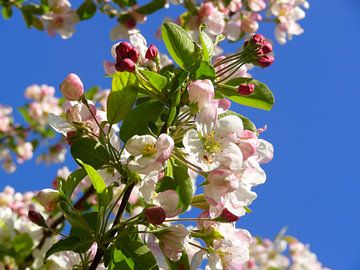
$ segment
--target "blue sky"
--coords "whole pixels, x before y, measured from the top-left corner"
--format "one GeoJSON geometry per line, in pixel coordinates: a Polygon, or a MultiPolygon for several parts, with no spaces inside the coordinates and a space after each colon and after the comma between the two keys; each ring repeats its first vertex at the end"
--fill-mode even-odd
{"type": "MultiPolygon", "coordinates": [[[[272,237],[285,225],[289,227],[289,233],[310,244],[323,263],[333,269],[346,270],[360,270],[360,219],[359,215],[360,197],[359,156],[360,148],[356,138],[360,131],[359,118],[360,87],[357,81],[359,77],[360,7],[358,0],[344,0],[310,1],[311,8],[302,23],[306,33],[283,46],[275,45],[276,62],[270,69],[253,71],[254,77],[267,83],[275,93],[276,105],[271,112],[260,111],[239,106],[234,109],[250,117],[259,126],[268,125],[268,131],[262,136],[273,143],[276,151],[274,160],[264,167],[268,176],[267,184],[257,188],[258,198],[251,207],[253,211],[239,222],[239,226],[248,229],[255,235],[272,237]]],[[[45,33],[26,29],[20,15],[15,13],[15,18],[9,21],[0,20],[1,78],[0,103],[7,104],[17,107],[25,103],[23,92],[26,86],[35,83],[57,86],[70,71],[79,74],[86,86],[99,85],[108,89],[111,81],[103,77],[102,60],[111,59],[110,52],[111,42],[108,37],[111,28],[115,22],[102,16],[97,16],[92,20],[76,25],[77,32],[72,39],[64,41],[59,38],[50,38],[45,33]]],[[[0,189],[10,184],[20,191],[41,189],[49,185],[58,167],[35,166],[33,162],[27,162],[12,176],[0,171],[0,189]]],[[[143,32],[148,41],[153,40],[152,34],[163,16],[168,16],[169,12],[165,10],[149,18],[149,22],[143,32]]],[[[273,38],[271,27],[264,27],[260,31],[273,38]]],[[[159,41],[153,41],[163,49],[159,41]]]]}

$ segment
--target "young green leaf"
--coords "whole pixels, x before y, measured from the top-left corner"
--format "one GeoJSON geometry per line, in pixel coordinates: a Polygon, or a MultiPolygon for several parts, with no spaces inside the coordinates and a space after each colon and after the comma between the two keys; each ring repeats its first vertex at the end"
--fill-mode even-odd
{"type": "Polygon", "coordinates": [[[122,252],[126,257],[132,260],[134,264],[132,269],[137,270],[145,270],[143,269],[152,270],[159,269],[155,259],[149,248],[143,243],[139,237],[134,238],[130,238],[128,235],[123,237],[119,237],[116,242],[116,248],[122,252]]]}
{"type": "Polygon", "coordinates": [[[142,135],[150,133],[148,127],[150,122],[154,124],[159,117],[163,109],[163,104],[156,101],[151,100],[143,103],[135,107],[135,109],[129,113],[127,117],[124,120],[120,130],[120,138],[125,142],[130,138],[135,135],[142,135]]]}
{"type": "Polygon", "coordinates": [[[90,165],[96,169],[99,169],[101,166],[109,161],[109,155],[107,151],[103,145],[97,141],[89,138],[80,138],[73,141],[70,149],[71,153],[75,160],[79,159],[83,162],[90,165]]]}
{"type": "Polygon", "coordinates": [[[81,246],[82,244],[81,240],[77,237],[67,237],[67,238],[59,240],[46,252],[44,261],[45,260],[50,256],[55,253],[59,252],[64,251],[74,250],[81,246]]]}
{"type": "Polygon", "coordinates": [[[140,74],[145,78],[141,81],[140,87],[142,83],[145,87],[156,93],[161,92],[166,85],[167,83],[167,78],[155,72],[149,70],[143,69],[139,69],[140,74]]]}
{"type": "Polygon", "coordinates": [[[243,105],[261,109],[266,110],[270,110],[273,106],[275,102],[274,97],[272,93],[268,87],[263,83],[254,79],[250,78],[235,78],[230,80],[224,84],[218,84],[217,89],[231,100],[235,102],[243,105]],[[240,84],[254,84],[255,86],[254,92],[248,96],[240,95],[237,90],[240,84]]]}
{"type": "Polygon", "coordinates": [[[200,29],[199,33],[200,37],[200,41],[202,46],[203,58],[206,61],[210,61],[214,53],[214,45],[212,39],[203,31],[206,27],[205,25],[201,25],[199,29],[200,29]]]}
{"type": "Polygon", "coordinates": [[[106,189],[106,185],[102,177],[101,176],[92,166],[85,163],[78,159],[77,158],[77,162],[83,166],[87,173],[97,193],[102,193],[106,189]]]}
{"type": "Polygon", "coordinates": [[[207,61],[201,61],[196,67],[192,73],[191,75],[193,80],[201,80],[208,79],[212,80],[215,79],[216,75],[216,73],[214,67],[207,61]]]}
{"type": "Polygon", "coordinates": [[[138,82],[136,77],[133,73],[125,72],[119,72],[114,75],[112,82],[112,90],[108,97],[107,102],[107,117],[110,124],[117,123],[124,119],[131,110],[136,100],[138,89],[138,82]]]}
{"type": "Polygon", "coordinates": [[[174,23],[167,22],[162,25],[162,37],[164,41],[166,47],[169,53],[177,64],[183,69],[186,70],[195,63],[196,59],[194,56],[195,50],[195,46],[191,37],[189,33],[180,26],[174,23]]]}
{"type": "Polygon", "coordinates": [[[87,175],[85,170],[82,168],[80,168],[71,173],[65,181],[62,181],[61,188],[62,192],[69,198],[71,198],[72,194],[77,186],[85,177],[87,175]]]}

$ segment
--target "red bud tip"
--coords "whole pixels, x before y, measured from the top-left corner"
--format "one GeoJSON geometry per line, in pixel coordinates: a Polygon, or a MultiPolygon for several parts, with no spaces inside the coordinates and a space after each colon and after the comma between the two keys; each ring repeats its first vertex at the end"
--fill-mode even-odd
{"type": "Polygon", "coordinates": [[[131,50],[132,50],[133,46],[128,42],[122,42],[115,48],[117,57],[121,59],[128,58],[128,55],[131,50]]]}
{"type": "Polygon", "coordinates": [[[233,222],[237,221],[240,217],[233,214],[228,210],[225,208],[222,212],[220,216],[224,221],[229,222],[233,222]]]}
{"type": "Polygon", "coordinates": [[[158,55],[158,50],[156,46],[152,44],[151,44],[147,50],[146,53],[145,57],[146,59],[151,60],[155,59],[158,55]]]}
{"type": "Polygon", "coordinates": [[[253,93],[255,89],[255,85],[253,84],[240,84],[238,89],[238,93],[245,96],[249,95],[253,93]]]}
{"type": "Polygon", "coordinates": [[[38,212],[33,210],[29,210],[28,212],[28,216],[30,220],[30,221],[39,226],[44,227],[48,227],[48,226],[45,220],[42,215],[38,212]]]}

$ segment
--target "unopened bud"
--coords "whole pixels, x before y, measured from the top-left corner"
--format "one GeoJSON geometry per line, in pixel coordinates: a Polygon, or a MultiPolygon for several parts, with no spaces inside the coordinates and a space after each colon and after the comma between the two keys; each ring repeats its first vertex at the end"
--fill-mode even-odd
{"type": "Polygon", "coordinates": [[[43,216],[38,212],[33,210],[29,210],[28,213],[28,217],[32,223],[37,224],[38,226],[47,228],[48,226],[43,216]]]}
{"type": "Polygon", "coordinates": [[[83,84],[80,78],[76,74],[72,73],[70,73],[60,85],[60,89],[65,99],[69,101],[74,101],[78,100],[83,96],[84,92],[83,84]]]}
{"type": "Polygon", "coordinates": [[[150,60],[154,60],[158,55],[158,50],[156,46],[152,44],[151,44],[147,50],[145,56],[146,59],[150,60]]]}
{"type": "Polygon", "coordinates": [[[233,222],[237,221],[240,217],[235,215],[229,211],[229,210],[225,208],[222,212],[220,216],[215,219],[215,221],[224,222],[233,222]]]}
{"type": "Polygon", "coordinates": [[[244,96],[252,94],[254,92],[255,86],[254,84],[240,84],[238,88],[238,92],[240,95],[244,95],[244,96]]]}
{"type": "Polygon", "coordinates": [[[138,50],[134,47],[129,51],[128,55],[128,59],[129,58],[136,63],[138,59],[140,54],[138,50]]]}
{"type": "Polygon", "coordinates": [[[261,34],[256,34],[252,36],[251,39],[252,42],[259,45],[263,44],[266,40],[264,36],[261,34]]]}
{"type": "Polygon", "coordinates": [[[57,190],[49,189],[43,189],[38,193],[36,197],[39,202],[46,210],[46,211],[50,212],[56,209],[59,199],[59,193],[57,190]]]}
{"type": "Polygon", "coordinates": [[[271,43],[265,40],[263,44],[262,45],[261,49],[263,53],[264,54],[268,54],[272,52],[273,48],[271,43]]]}
{"type": "Polygon", "coordinates": [[[162,224],[165,220],[166,216],[166,214],[163,208],[159,206],[154,207],[147,208],[144,210],[144,214],[145,218],[149,223],[154,225],[158,225],[162,224]]]}
{"type": "Polygon", "coordinates": [[[274,60],[275,60],[273,56],[271,55],[265,55],[261,57],[258,61],[259,66],[264,67],[262,68],[268,67],[273,64],[274,60]]]}
{"type": "Polygon", "coordinates": [[[134,61],[129,58],[128,58],[121,60],[115,64],[115,67],[117,71],[124,72],[124,71],[133,72],[135,71],[135,65],[134,61]]]}
{"type": "Polygon", "coordinates": [[[135,28],[136,24],[136,21],[133,17],[129,16],[125,22],[124,22],[126,27],[129,29],[131,29],[135,28]]]}
{"type": "Polygon", "coordinates": [[[128,58],[128,55],[131,50],[134,47],[128,42],[122,42],[117,45],[115,51],[116,49],[116,56],[121,59],[128,58]]]}

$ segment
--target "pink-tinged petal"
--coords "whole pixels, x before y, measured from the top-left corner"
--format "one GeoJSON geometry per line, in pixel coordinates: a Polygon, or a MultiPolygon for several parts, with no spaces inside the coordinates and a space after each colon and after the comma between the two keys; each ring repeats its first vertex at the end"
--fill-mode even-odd
{"type": "Polygon", "coordinates": [[[115,67],[115,63],[108,61],[104,60],[103,62],[103,66],[105,73],[105,74],[110,75],[114,74],[116,71],[115,67]]]}

